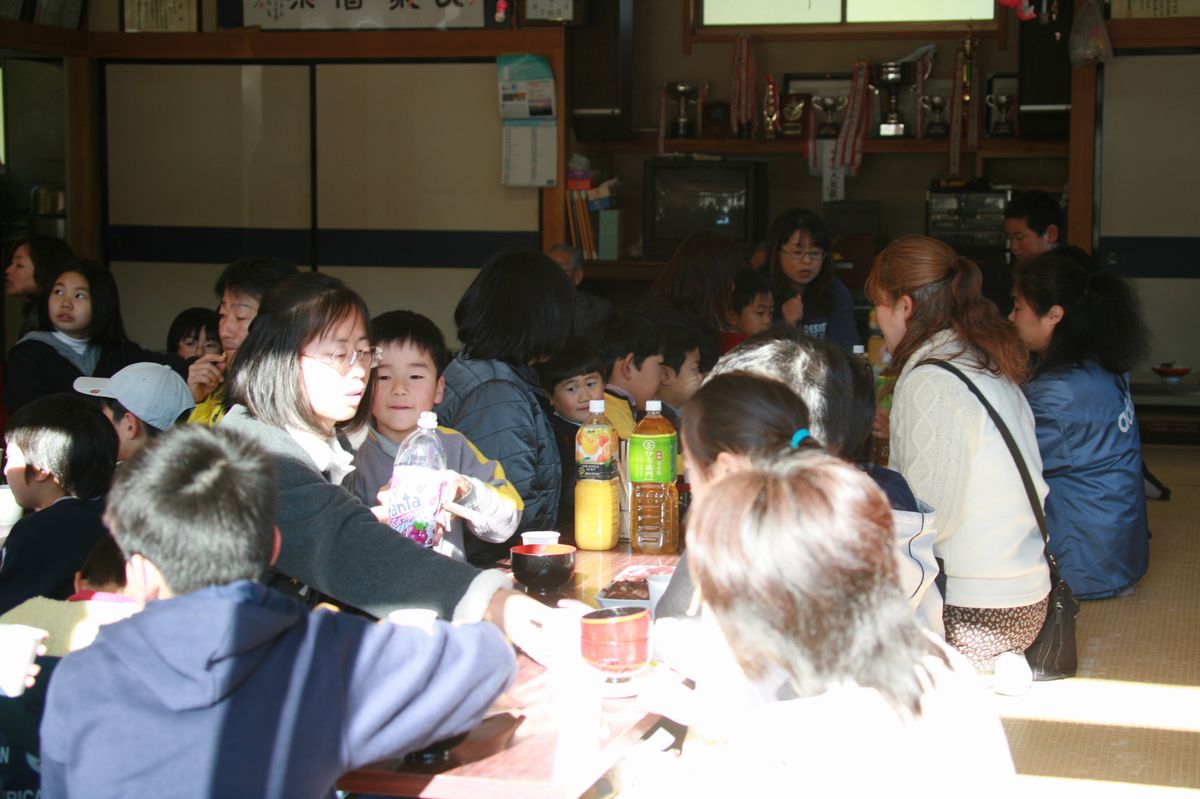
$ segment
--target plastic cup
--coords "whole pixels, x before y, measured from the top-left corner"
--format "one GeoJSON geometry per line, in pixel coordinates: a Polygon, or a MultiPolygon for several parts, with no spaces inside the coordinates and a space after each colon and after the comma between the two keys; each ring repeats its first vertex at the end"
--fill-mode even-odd
{"type": "Polygon", "coordinates": [[[8,697],[17,697],[25,692],[25,682],[30,666],[36,658],[38,646],[49,637],[48,631],[42,629],[20,624],[0,624],[0,693],[8,697]]]}
{"type": "Polygon", "coordinates": [[[541,544],[545,545],[558,544],[560,537],[560,533],[556,531],[529,531],[521,534],[523,544],[528,545],[534,545],[541,544]]]}

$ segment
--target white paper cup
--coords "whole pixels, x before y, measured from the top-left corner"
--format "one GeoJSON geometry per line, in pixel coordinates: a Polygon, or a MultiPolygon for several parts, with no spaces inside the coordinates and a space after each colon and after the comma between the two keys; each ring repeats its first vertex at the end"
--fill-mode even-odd
{"type": "Polygon", "coordinates": [[[548,544],[558,544],[560,537],[560,533],[553,531],[529,531],[521,534],[523,544],[527,545],[548,544]]]}
{"type": "Polygon", "coordinates": [[[660,575],[656,574],[647,576],[647,582],[649,593],[649,599],[652,612],[655,610],[665,591],[673,575],[660,575]]]}
{"type": "Polygon", "coordinates": [[[437,611],[432,609],[418,608],[405,608],[390,612],[387,617],[389,622],[401,625],[418,627],[427,631],[431,630],[438,617],[437,611]]]}
{"type": "Polygon", "coordinates": [[[20,520],[24,511],[17,502],[9,485],[5,484],[0,484],[0,526],[6,526],[10,527],[20,520]]]}
{"type": "Polygon", "coordinates": [[[0,624],[0,693],[9,697],[19,696],[25,692],[25,682],[30,666],[36,657],[39,644],[46,640],[49,634],[46,630],[19,624],[0,624]]]}

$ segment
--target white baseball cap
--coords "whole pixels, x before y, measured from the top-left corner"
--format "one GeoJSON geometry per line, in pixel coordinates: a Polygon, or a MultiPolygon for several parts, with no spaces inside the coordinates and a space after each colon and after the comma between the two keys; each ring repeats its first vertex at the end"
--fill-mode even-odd
{"type": "Polygon", "coordinates": [[[169,429],[182,413],[195,407],[194,401],[186,382],[169,366],[147,362],[139,362],[121,369],[110,378],[79,377],[74,381],[73,386],[76,391],[91,396],[114,398],[131,413],[145,423],[161,431],[169,429]]]}

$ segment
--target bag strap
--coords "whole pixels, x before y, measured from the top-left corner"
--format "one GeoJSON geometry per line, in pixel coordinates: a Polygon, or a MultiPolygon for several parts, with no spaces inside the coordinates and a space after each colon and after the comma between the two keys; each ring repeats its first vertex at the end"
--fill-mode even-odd
{"type": "Polygon", "coordinates": [[[1048,549],[1048,529],[1043,510],[1030,474],[1026,464],[1009,429],[993,406],[987,400],[979,389],[964,373],[951,363],[938,359],[926,359],[920,365],[930,364],[942,368],[958,377],[977,398],[986,410],[1003,438],[1019,471],[1032,509],[1038,524],[1043,539],[1046,557],[1053,569],[1056,565],[1048,549]]]}

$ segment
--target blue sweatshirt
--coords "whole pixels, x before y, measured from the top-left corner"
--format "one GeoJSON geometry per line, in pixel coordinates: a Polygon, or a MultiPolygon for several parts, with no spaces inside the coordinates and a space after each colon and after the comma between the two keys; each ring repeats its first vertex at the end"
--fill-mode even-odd
{"type": "Polygon", "coordinates": [[[103,627],[92,646],[64,657],[53,678],[41,729],[43,797],[330,797],[335,780],[346,771],[420,748],[471,729],[516,672],[512,650],[496,626],[480,623],[455,627],[439,622],[430,632],[328,611],[313,612],[253,581],[240,581],[153,603],[132,618],[103,627]]]}

